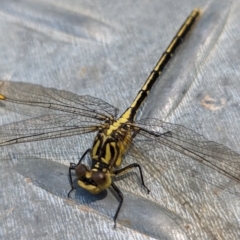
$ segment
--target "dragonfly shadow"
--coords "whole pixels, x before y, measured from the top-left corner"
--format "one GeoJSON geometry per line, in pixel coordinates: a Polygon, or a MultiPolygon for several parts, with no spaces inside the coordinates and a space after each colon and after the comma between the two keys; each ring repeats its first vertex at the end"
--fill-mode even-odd
{"type": "MultiPolygon", "coordinates": [[[[123,192],[124,198],[123,207],[120,212],[117,222],[117,227],[124,226],[133,229],[153,237],[164,239],[169,239],[168,230],[160,229],[167,221],[171,228],[179,228],[177,222],[181,221],[177,216],[163,208],[159,205],[151,201],[136,194],[131,193],[123,189],[120,190],[123,192]]],[[[54,195],[64,199],[69,200],[67,196],[70,189],[70,185],[68,179],[68,168],[67,166],[51,160],[33,157],[21,157],[21,159],[16,159],[13,164],[11,164],[15,172],[27,179],[30,179],[27,182],[39,187],[39,191],[44,190],[54,195]]],[[[118,196],[110,189],[94,195],[81,188],[77,185],[77,180],[75,177],[73,183],[75,188],[69,198],[77,205],[83,205],[90,209],[91,209],[109,220],[109,224],[113,227],[113,218],[119,203],[118,196]]],[[[130,175],[135,176],[137,180],[139,178],[138,174],[133,171],[118,178],[116,182],[122,180],[130,175]]],[[[30,187],[29,191],[38,191],[36,188],[32,189],[30,187]]]]}

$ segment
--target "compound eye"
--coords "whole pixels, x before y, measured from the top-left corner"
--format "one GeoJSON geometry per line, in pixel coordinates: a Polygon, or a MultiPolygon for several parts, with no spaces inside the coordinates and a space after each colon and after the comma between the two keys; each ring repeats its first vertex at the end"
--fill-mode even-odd
{"type": "Polygon", "coordinates": [[[77,167],[76,165],[75,172],[77,177],[80,178],[84,177],[87,171],[87,169],[85,165],[81,164],[80,163],[77,167]]]}
{"type": "Polygon", "coordinates": [[[92,178],[94,182],[98,185],[101,185],[105,183],[106,179],[106,174],[102,172],[93,172],[92,174],[92,178]]]}

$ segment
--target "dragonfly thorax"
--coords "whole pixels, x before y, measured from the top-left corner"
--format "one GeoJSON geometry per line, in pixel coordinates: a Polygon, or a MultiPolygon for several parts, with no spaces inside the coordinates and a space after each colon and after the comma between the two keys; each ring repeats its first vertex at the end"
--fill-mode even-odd
{"type": "MultiPolygon", "coordinates": [[[[124,125],[120,125],[119,127],[115,129],[115,126],[111,128],[112,124],[108,129],[104,129],[98,132],[97,136],[95,137],[91,151],[91,159],[100,163],[106,164],[108,166],[108,170],[111,171],[113,167],[118,166],[121,164],[123,155],[127,150],[131,142],[132,138],[132,132],[130,128],[126,128],[124,125]],[[109,129],[111,129],[111,133],[109,135],[109,129]]],[[[97,166],[92,166],[95,167],[97,166]]]]}
{"type": "Polygon", "coordinates": [[[106,189],[111,185],[112,181],[113,171],[114,167],[121,165],[123,155],[126,151],[130,143],[131,137],[131,131],[130,131],[124,127],[122,127],[112,131],[111,135],[106,135],[106,129],[100,130],[95,138],[91,151],[91,155],[92,163],[91,169],[88,169],[84,164],[80,164],[76,166],[75,171],[78,178],[78,184],[83,188],[92,193],[96,194],[106,189]]]}

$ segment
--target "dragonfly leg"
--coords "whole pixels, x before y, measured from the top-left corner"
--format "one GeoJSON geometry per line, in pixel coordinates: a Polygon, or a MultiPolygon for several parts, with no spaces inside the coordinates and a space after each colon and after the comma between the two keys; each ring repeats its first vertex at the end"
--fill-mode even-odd
{"type": "Polygon", "coordinates": [[[121,169],[114,171],[115,176],[116,175],[121,174],[125,172],[127,172],[133,168],[138,168],[139,172],[140,172],[141,182],[143,186],[147,191],[148,194],[150,191],[145,184],[144,181],[143,175],[141,167],[138,163],[134,163],[132,164],[131,164],[121,169]]]}
{"type": "Polygon", "coordinates": [[[70,165],[73,164],[75,165],[75,167],[79,165],[88,152],[90,152],[91,149],[87,149],[82,156],[77,164],[71,163],[70,164],[70,165]]]}
{"type": "Polygon", "coordinates": [[[86,155],[90,150],[91,149],[87,149],[80,159],[78,163],[77,164],[73,163],[70,163],[69,172],[69,178],[71,189],[68,193],[68,197],[70,197],[70,194],[74,189],[72,177],[72,170],[75,170],[76,166],[78,166],[86,155]]]}
{"type": "Polygon", "coordinates": [[[111,187],[112,185],[112,187],[116,192],[118,195],[120,199],[120,201],[117,209],[113,219],[114,219],[114,228],[116,228],[116,220],[117,218],[123,202],[124,197],[123,199],[123,195],[119,188],[112,182],[111,187]]]}

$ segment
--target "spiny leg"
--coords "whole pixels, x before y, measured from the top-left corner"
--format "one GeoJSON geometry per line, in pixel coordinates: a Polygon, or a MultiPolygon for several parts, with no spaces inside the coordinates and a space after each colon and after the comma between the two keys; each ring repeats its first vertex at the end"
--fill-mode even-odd
{"type": "MultiPolygon", "coordinates": [[[[133,163],[121,169],[114,171],[115,176],[116,175],[120,174],[124,172],[127,172],[133,168],[138,168],[140,173],[141,181],[142,184],[147,191],[148,194],[150,191],[146,186],[144,182],[141,166],[137,163],[133,163]]],[[[116,226],[116,220],[118,216],[120,210],[123,202],[123,195],[119,188],[112,182],[111,186],[113,187],[113,188],[117,193],[120,199],[120,202],[118,207],[114,216],[114,229],[116,226]]]]}
{"type": "Polygon", "coordinates": [[[148,194],[150,191],[145,184],[144,181],[143,175],[141,167],[138,163],[134,163],[132,164],[131,164],[121,169],[114,171],[115,176],[116,175],[121,174],[121,173],[130,171],[133,168],[138,168],[140,173],[141,182],[143,186],[147,191],[148,194]]]}
{"type": "Polygon", "coordinates": [[[78,163],[77,164],[73,163],[70,163],[69,172],[69,177],[71,188],[71,189],[68,193],[68,197],[70,197],[70,194],[74,189],[72,177],[72,170],[75,170],[76,166],[78,166],[81,162],[88,152],[90,152],[91,149],[87,149],[80,159],[78,163]]]}
{"type": "Polygon", "coordinates": [[[116,192],[118,195],[120,199],[120,201],[117,209],[113,219],[114,219],[114,228],[116,228],[116,220],[118,216],[120,210],[123,202],[123,195],[119,188],[112,182],[111,187],[112,185],[112,187],[116,192]]]}

